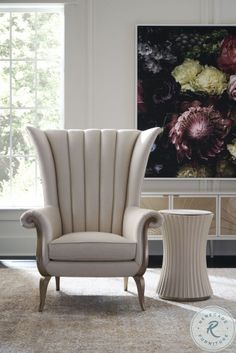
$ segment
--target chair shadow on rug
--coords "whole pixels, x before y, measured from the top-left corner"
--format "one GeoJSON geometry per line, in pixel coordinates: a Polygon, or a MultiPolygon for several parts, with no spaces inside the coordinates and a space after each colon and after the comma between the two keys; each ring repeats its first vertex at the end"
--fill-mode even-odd
{"type": "Polygon", "coordinates": [[[40,300],[39,311],[43,311],[48,284],[52,276],[56,278],[56,290],[60,291],[60,277],[124,277],[124,289],[127,291],[128,277],[133,277],[136,283],[140,306],[144,311],[144,280],[143,275],[146,271],[148,260],[148,251],[147,230],[151,223],[152,227],[159,227],[162,223],[162,216],[156,211],[143,209],[139,207],[140,194],[146,166],[151,147],[161,129],[155,128],[144,131],[130,130],[53,130],[43,131],[32,127],[27,128],[36,147],[40,163],[45,207],[26,211],[21,218],[22,225],[27,228],[37,228],[37,249],[36,254],[38,270],[42,276],[40,280],[40,300]]]}
{"type": "MultiPolygon", "coordinates": [[[[76,315],[81,312],[85,312],[87,316],[95,316],[98,314],[109,313],[109,315],[117,315],[118,311],[122,316],[123,314],[127,315],[131,313],[137,313],[138,310],[134,296],[136,296],[135,291],[129,293],[133,295],[126,296],[112,295],[88,295],[84,294],[82,295],[68,294],[62,291],[60,291],[56,297],[48,295],[48,302],[47,307],[51,307],[49,312],[57,314],[63,314],[67,313],[71,315],[76,315]]],[[[157,310],[163,307],[172,307],[168,302],[160,301],[156,299],[148,297],[145,297],[145,307],[150,310],[157,310]]]]}
{"type": "Polygon", "coordinates": [[[8,268],[8,267],[5,263],[4,265],[4,261],[0,261],[0,269],[4,268],[8,268]]]}

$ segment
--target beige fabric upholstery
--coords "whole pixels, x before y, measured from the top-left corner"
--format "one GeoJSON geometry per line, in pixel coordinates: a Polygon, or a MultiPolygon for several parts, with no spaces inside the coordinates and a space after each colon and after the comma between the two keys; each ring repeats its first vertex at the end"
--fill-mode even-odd
{"type": "Polygon", "coordinates": [[[37,264],[39,271],[42,275],[47,275],[47,266],[49,262],[48,251],[48,244],[54,239],[60,237],[62,233],[61,220],[58,208],[51,206],[46,206],[41,209],[37,209],[26,211],[21,217],[21,223],[24,227],[28,228],[32,228],[36,227],[38,236],[36,256],[37,258],[37,264]]]}
{"type": "Polygon", "coordinates": [[[153,228],[157,228],[161,226],[163,221],[163,216],[159,213],[148,209],[144,209],[136,207],[127,207],[125,211],[124,217],[123,228],[123,235],[127,240],[136,242],[140,245],[137,248],[136,256],[135,260],[138,265],[141,266],[143,259],[143,251],[144,241],[143,232],[146,226],[150,225],[153,228]]]}
{"type": "Polygon", "coordinates": [[[135,276],[138,272],[140,266],[134,261],[101,261],[97,262],[75,261],[50,261],[47,266],[47,270],[49,275],[53,276],[85,277],[124,277],[135,276]]]}
{"type": "Polygon", "coordinates": [[[56,239],[49,243],[49,260],[80,261],[121,261],[134,260],[136,253],[136,242],[115,234],[99,232],[78,232],[64,235],[56,239]]]}
{"type": "Polygon", "coordinates": [[[42,177],[45,205],[43,209],[27,211],[20,219],[24,227],[36,227],[38,236],[37,251],[37,263],[41,275],[62,276],[131,276],[145,271],[146,264],[144,247],[147,224],[153,221],[159,227],[161,223],[161,217],[158,212],[139,209],[139,203],[140,193],[147,161],[150,149],[161,129],[155,128],[143,132],[136,130],[52,130],[42,131],[32,127],[28,128],[38,153],[42,177]]]}
{"type": "Polygon", "coordinates": [[[142,185],[146,167],[148,159],[151,146],[155,139],[154,137],[161,131],[158,127],[158,133],[156,129],[149,129],[141,132],[138,137],[136,141],[131,160],[130,161],[130,166],[128,182],[128,186],[126,203],[126,207],[131,206],[139,206],[139,203],[142,185]]]}

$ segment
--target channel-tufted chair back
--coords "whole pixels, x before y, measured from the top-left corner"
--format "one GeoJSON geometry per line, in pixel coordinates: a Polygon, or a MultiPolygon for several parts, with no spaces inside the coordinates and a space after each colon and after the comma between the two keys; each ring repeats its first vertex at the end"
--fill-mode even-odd
{"type": "Polygon", "coordinates": [[[36,147],[38,153],[43,184],[44,198],[45,205],[51,205],[59,208],[62,224],[63,234],[75,232],[94,231],[113,233],[122,235],[122,226],[124,210],[128,206],[139,206],[139,197],[147,160],[151,146],[157,134],[157,129],[155,128],[141,132],[137,130],[48,130],[44,131],[31,127],[27,127],[36,147]]]}

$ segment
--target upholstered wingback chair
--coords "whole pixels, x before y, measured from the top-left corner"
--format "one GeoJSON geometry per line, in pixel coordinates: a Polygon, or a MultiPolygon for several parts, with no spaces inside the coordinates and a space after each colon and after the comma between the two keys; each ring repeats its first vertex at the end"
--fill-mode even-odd
{"type": "Polygon", "coordinates": [[[151,147],[160,130],[156,128],[144,131],[132,130],[53,130],[43,131],[32,127],[27,127],[36,147],[39,159],[42,179],[45,205],[43,208],[26,211],[21,218],[22,225],[27,228],[37,227],[37,249],[36,254],[38,271],[43,276],[40,280],[40,300],[39,311],[43,311],[48,283],[53,275],[56,279],[56,289],[60,290],[60,276],[113,277],[124,277],[124,286],[127,291],[128,277],[132,276],[136,283],[141,307],[144,311],[144,280],[143,275],[147,266],[148,255],[147,242],[147,229],[150,223],[158,228],[162,222],[162,217],[158,212],[139,208],[140,193],[147,161],[151,147]]]}

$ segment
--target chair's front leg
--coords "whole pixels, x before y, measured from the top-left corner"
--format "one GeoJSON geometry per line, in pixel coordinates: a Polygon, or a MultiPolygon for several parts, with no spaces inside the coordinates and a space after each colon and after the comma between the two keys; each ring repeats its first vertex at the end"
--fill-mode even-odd
{"type": "Polygon", "coordinates": [[[44,307],[46,295],[48,284],[51,278],[51,276],[47,276],[42,278],[41,277],[39,286],[40,294],[40,302],[38,311],[41,312],[42,312],[44,307]]]}
{"type": "Polygon", "coordinates": [[[139,276],[138,275],[133,277],[136,283],[137,288],[138,292],[139,302],[142,310],[145,311],[144,295],[145,285],[144,277],[142,276],[143,275],[139,276]]]}

